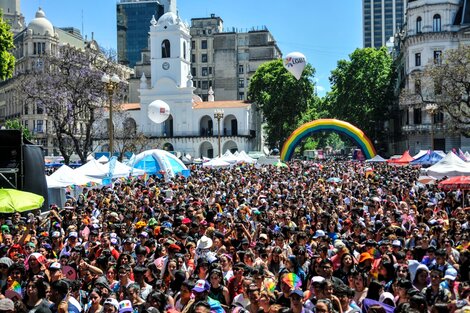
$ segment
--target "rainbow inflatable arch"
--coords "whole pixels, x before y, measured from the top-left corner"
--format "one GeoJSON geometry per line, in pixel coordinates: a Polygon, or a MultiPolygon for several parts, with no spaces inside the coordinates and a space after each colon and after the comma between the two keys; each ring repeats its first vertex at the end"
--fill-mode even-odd
{"type": "Polygon", "coordinates": [[[375,149],[370,139],[366,136],[364,132],[358,128],[347,122],[335,119],[319,119],[304,124],[295,130],[288,138],[284,144],[281,151],[281,160],[288,161],[292,158],[296,147],[303,139],[316,132],[323,131],[331,131],[346,135],[347,136],[356,142],[361,149],[367,159],[373,158],[376,154],[375,149]]]}

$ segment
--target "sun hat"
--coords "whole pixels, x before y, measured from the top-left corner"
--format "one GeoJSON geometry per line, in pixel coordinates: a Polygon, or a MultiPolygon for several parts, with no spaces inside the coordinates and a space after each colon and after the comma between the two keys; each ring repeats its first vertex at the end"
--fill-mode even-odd
{"type": "Polygon", "coordinates": [[[61,268],[61,264],[58,262],[53,262],[49,267],[50,270],[60,270],[61,268]]]}
{"type": "Polygon", "coordinates": [[[114,307],[115,307],[116,310],[119,310],[119,303],[116,299],[112,298],[108,298],[104,301],[103,305],[110,305],[114,307]]]}
{"type": "Polygon", "coordinates": [[[124,300],[120,302],[119,303],[119,313],[129,312],[133,312],[133,309],[132,304],[130,300],[124,300]]]}
{"type": "Polygon", "coordinates": [[[213,240],[208,237],[204,235],[197,241],[197,249],[207,249],[211,248],[213,243],[212,241],[213,240]]]}
{"type": "Polygon", "coordinates": [[[444,280],[445,279],[453,280],[453,281],[457,279],[458,273],[456,269],[452,267],[449,267],[445,272],[444,280]]]}
{"type": "Polygon", "coordinates": [[[317,230],[314,235],[313,238],[316,239],[320,237],[324,237],[325,236],[325,232],[322,230],[317,230]]]}
{"type": "Polygon", "coordinates": [[[334,241],[334,247],[339,250],[344,248],[346,247],[345,243],[341,240],[338,239],[334,241]]]}
{"type": "Polygon", "coordinates": [[[361,263],[367,260],[372,260],[373,262],[374,258],[371,255],[371,254],[367,252],[363,252],[365,253],[360,254],[359,261],[359,263],[361,263]]]}
{"type": "Polygon", "coordinates": [[[78,233],[74,231],[72,232],[70,232],[68,238],[75,237],[73,238],[78,238],[78,233]]]}

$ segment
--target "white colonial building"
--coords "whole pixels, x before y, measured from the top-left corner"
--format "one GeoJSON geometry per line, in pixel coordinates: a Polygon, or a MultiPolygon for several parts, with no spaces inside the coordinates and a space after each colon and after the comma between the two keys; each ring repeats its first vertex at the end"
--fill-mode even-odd
{"type": "Polygon", "coordinates": [[[432,83],[427,77],[423,77],[423,71],[426,65],[441,62],[444,52],[449,49],[454,49],[461,45],[468,45],[470,41],[470,0],[410,0],[407,5],[406,24],[401,36],[403,59],[404,90],[400,99],[400,119],[402,132],[405,136],[398,148],[400,152],[408,148],[412,154],[422,150],[432,149],[448,151],[454,148],[470,149],[470,140],[458,134],[450,132],[446,125],[447,116],[434,106],[423,104],[421,94],[428,100],[434,96],[434,86],[427,86],[432,83]]]}
{"type": "Polygon", "coordinates": [[[261,119],[258,112],[252,104],[240,100],[226,101],[213,101],[217,96],[212,93],[206,103],[193,93],[195,89],[191,74],[191,40],[189,26],[178,17],[176,9],[176,1],[169,1],[170,5],[166,6],[167,12],[157,20],[150,21],[150,51],[151,75],[149,80],[143,73],[140,82],[140,105],[133,109],[128,111],[130,118],[134,119],[137,129],[150,138],[149,148],[164,148],[171,151],[176,151],[196,157],[216,157],[219,149],[218,119],[214,115],[216,110],[223,110],[223,116],[220,120],[220,148],[223,154],[226,150],[237,151],[261,150],[261,119]],[[170,107],[170,117],[163,123],[158,124],[151,121],[148,116],[148,107],[155,100],[165,101],[170,107]]]}

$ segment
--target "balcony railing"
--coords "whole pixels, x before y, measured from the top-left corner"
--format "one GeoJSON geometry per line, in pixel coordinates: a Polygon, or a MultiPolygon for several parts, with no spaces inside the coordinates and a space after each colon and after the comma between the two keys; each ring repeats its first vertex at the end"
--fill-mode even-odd
{"type": "Polygon", "coordinates": [[[441,131],[446,129],[446,125],[438,123],[434,123],[436,124],[426,124],[406,125],[402,126],[402,131],[408,133],[431,132],[431,130],[437,131],[441,131]]]}

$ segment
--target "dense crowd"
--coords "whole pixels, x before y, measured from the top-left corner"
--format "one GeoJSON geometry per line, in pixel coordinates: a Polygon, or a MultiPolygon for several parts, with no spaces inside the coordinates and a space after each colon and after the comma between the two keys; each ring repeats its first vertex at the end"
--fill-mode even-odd
{"type": "Polygon", "coordinates": [[[463,191],[442,192],[435,186],[418,183],[419,168],[378,165],[371,166],[358,162],[324,162],[320,164],[304,161],[289,163],[289,168],[243,165],[225,169],[192,168],[190,178],[178,177],[168,182],[157,177],[117,179],[111,186],[77,189],[69,192],[66,203],[51,206],[49,214],[16,214],[1,217],[0,256],[0,312],[149,313],[243,313],[460,312],[470,312],[470,212],[462,204],[468,202],[463,191]]]}

